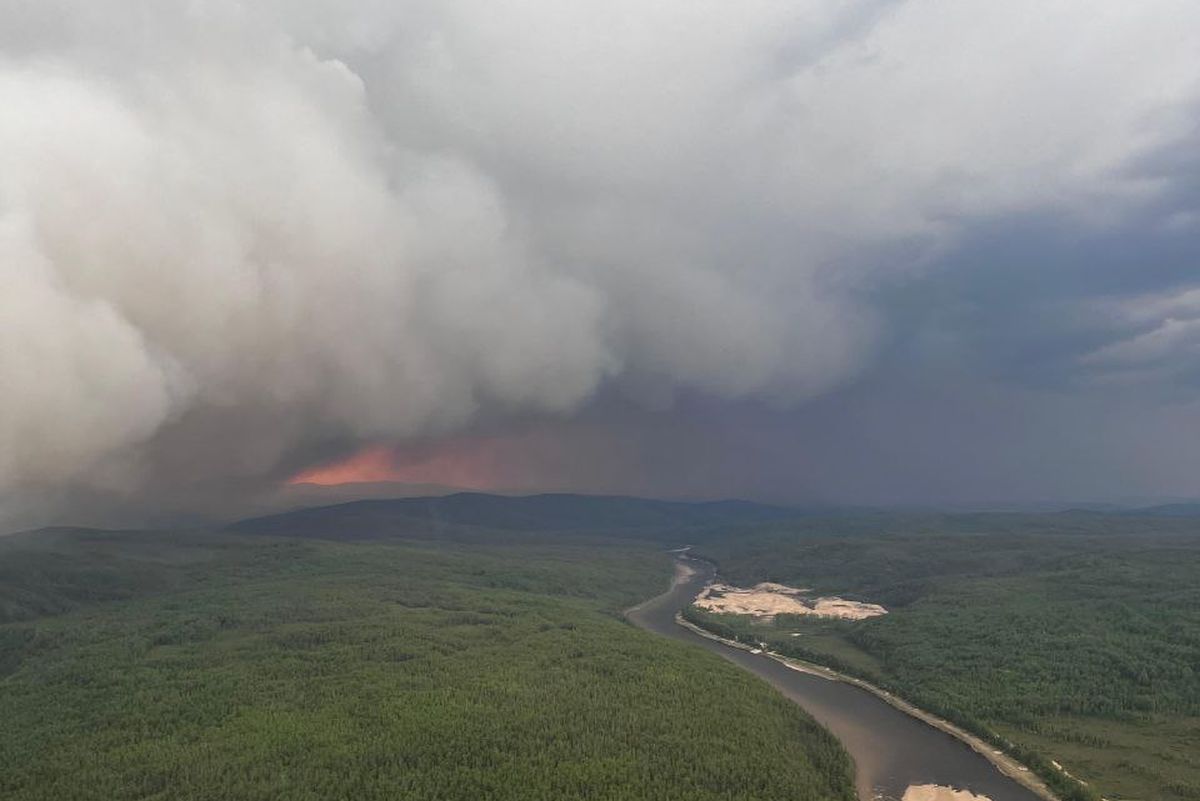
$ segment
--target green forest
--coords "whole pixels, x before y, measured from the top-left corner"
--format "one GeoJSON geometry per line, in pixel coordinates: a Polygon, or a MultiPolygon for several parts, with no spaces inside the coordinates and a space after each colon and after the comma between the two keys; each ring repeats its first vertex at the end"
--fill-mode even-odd
{"type": "Polygon", "coordinates": [[[600,509],[557,497],[505,505],[468,495],[436,504],[354,505],[250,521],[225,532],[108,532],[61,529],[0,538],[0,792],[4,799],[588,799],[853,799],[852,766],[838,742],[769,686],[710,653],[643,632],[625,621],[621,611],[664,590],[672,568],[665,547],[688,544],[735,585],[769,580],[886,605],[889,615],[852,623],[783,615],[771,622],[690,610],[687,616],[711,629],[868,679],[999,744],[1047,778],[1062,797],[1186,801],[1200,798],[1200,535],[1195,520],[1094,515],[897,515],[785,516],[766,508],[730,504],[697,510],[619,500],[600,509]]]}
{"type": "Polygon", "coordinates": [[[775,798],[852,801],[851,762],[836,741],[793,704],[718,657],[642,632],[623,620],[620,610],[664,590],[672,568],[660,545],[593,535],[516,535],[440,528],[437,536],[347,541],[244,534],[59,531],[0,538],[0,797],[12,801],[159,799],[322,799],[521,799],[703,800],[775,798]]]}
{"type": "Polygon", "coordinates": [[[887,616],[853,623],[782,615],[769,625],[744,617],[689,611],[691,619],[730,635],[770,643],[770,648],[863,677],[1000,744],[1035,768],[1065,796],[1164,801],[1200,798],[1200,524],[1191,520],[1148,520],[1084,514],[1053,515],[889,516],[804,521],[742,529],[734,536],[709,539],[697,547],[698,554],[718,563],[723,578],[741,586],[767,580],[884,604],[891,610],[887,616]],[[1052,761],[1089,783],[1084,789],[1065,779],[1052,761]]]}

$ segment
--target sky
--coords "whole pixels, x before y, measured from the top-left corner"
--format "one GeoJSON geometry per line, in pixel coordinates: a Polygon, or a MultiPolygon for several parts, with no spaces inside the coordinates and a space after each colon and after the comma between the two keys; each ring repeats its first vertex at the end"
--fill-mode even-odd
{"type": "Polygon", "coordinates": [[[1200,6],[1192,0],[863,0],[602,0],[120,0],[0,0],[0,520],[82,519],[103,507],[136,516],[229,513],[293,481],[391,480],[512,491],[570,490],[678,497],[747,497],[794,503],[929,504],[1200,497],[1200,6]]]}

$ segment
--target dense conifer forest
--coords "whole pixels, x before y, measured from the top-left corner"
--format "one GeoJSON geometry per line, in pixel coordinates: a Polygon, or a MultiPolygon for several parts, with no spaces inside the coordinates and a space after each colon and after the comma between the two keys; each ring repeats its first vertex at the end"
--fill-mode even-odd
{"type": "Polygon", "coordinates": [[[741,585],[768,580],[885,604],[892,612],[881,618],[851,623],[781,615],[770,626],[742,617],[689,612],[691,618],[723,632],[769,642],[773,649],[860,675],[974,731],[991,736],[1048,778],[1064,796],[1170,800],[1200,798],[1200,521],[1072,514],[852,518],[802,521],[748,529],[700,544],[699,553],[717,562],[724,578],[741,585]],[[1052,760],[1090,784],[1086,790],[1064,780],[1052,760]]]}
{"type": "Polygon", "coordinates": [[[358,506],[253,521],[226,532],[43,531],[0,539],[0,797],[16,799],[667,799],[852,799],[851,766],[842,748],[792,703],[716,656],[637,630],[620,611],[665,589],[671,560],[664,547],[688,544],[736,585],[770,580],[886,605],[888,616],[852,623],[782,615],[772,622],[688,612],[708,627],[861,676],[1002,745],[1047,778],[1064,799],[1200,799],[1200,530],[1195,519],[1090,515],[786,515],[768,507],[719,505],[703,511],[621,500],[600,510],[559,497],[508,505],[468,496],[432,505],[358,506]],[[1078,787],[1054,763],[1089,783],[1078,787]]]}
{"type": "Polygon", "coordinates": [[[717,657],[640,631],[623,620],[619,611],[664,589],[672,568],[659,545],[595,536],[456,531],[442,527],[435,538],[339,541],[242,534],[50,532],[0,539],[0,796],[7,800],[238,799],[421,799],[609,799],[613,801],[777,798],[843,801],[853,799],[850,761],[836,741],[789,701],[717,657]]]}

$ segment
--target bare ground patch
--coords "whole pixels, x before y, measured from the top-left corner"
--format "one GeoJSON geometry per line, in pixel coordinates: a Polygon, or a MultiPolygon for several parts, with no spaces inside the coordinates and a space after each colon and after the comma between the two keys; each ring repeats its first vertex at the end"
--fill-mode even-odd
{"type": "Polygon", "coordinates": [[[844,599],[836,596],[810,597],[810,590],[790,587],[775,583],[765,582],[748,589],[721,583],[713,583],[704,588],[694,602],[697,607],[716,613],[749,615],[770,621],[780,614],[802,615],[849,620],[860,620],[887,614],[887,610],[880,605],[844,599]]]}

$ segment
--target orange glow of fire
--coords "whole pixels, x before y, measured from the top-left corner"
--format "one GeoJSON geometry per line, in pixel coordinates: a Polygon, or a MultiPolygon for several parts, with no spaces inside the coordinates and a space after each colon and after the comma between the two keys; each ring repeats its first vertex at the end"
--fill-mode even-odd
{"type": "Polygon", "coordinates": [[[394,482],[404,480],[396,469],[392,450],[383,446],[374,446],[365,449],[343,460],[309,469],[298,474],[289,479],[288,484],[312,484],[322,486],[333,486],[356,483],[394,482]]]}
{"type": "Polygon", "coordinates": [[[404,455],[393,448],[381,445],[369,446],[344,459],[311,468],[291,477],[287,483],[293,485],[305,484],[332,486],[361,483],[379,483],[434,484],[467,489],[495,489],[502,472],[499,468],[497,454],[489,441],[476,441],[444,445],[428,453],[404,455]]]}

